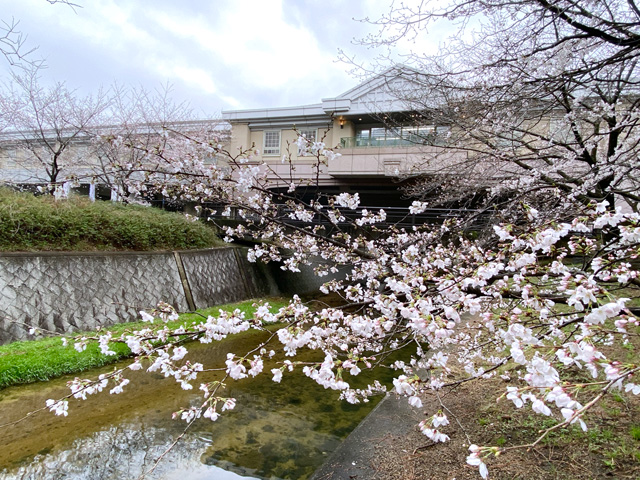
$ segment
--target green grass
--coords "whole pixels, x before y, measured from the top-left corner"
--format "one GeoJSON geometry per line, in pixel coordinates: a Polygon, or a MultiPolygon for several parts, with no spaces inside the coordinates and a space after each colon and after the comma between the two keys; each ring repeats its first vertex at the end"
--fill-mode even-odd
{"type": "Polygon", "coordinates": [[[85,198],[78,198],[56,201],[50,195],[36,196],[29,193],[19,193],[7,188],[0,188],[0,251],[79,251],[112,250],[141,251],[204,248],[223,245],[213,229],[201,222],[190,221],[183,215],[149,207],[119,204],[101,201],[91,202],[85,198]]]}
{"type": "MultiPolygon", "coordinates": [[[[7,345],[0,346],[0,388],[14,385],[48,380],[65,374],[78,373],[88,369],[105,365],[131,355],[128,347],[123,344],[114,344],[112,349],[117,355],[107,356],[102,354],[96,342],[90,342],[85,351],[79,353],[73,346],[73,341],[69,341],[69,346],[64,346],[60,337],[51,337],[28,341],[15,342],[7,345]]],[[[179,320],[167,323],[171,327],[177,327],[185,323],[189,325],[195,322],[199,323],[205,320],[208,315],[216,316],[219,310],[230,311],[238,309],[245,313],[246,318],[250,318],[255,310],[254,304],[257,300],[249,300],[238,303],[217,306],[197,311],[205,317],[195,314],[181,314],[179,320]]],[[[116,324],[106,329],[116,334],[120,334],[127,330],[132,330],[155,326],[160,327],[166,325],[159,320],[155,324],[139,322],[116,324]]],[[[289,303],[284,299],[267,299],[275,310],[289,303]]],[[[88,336],[94,336],[96,331],[84,333],[88,336]]],[[[84,335],[79,333],[72,336],[84,335]]]]}

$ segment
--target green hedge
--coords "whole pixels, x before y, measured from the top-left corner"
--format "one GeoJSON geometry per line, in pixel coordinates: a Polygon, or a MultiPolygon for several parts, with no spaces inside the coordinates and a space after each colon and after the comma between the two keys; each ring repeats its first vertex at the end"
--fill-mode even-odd
{"type": "Polygon", "coordinates": [[[113,250],[146,251],[204,248],[222,245],[213,229],[201,222],[188,220],[185,216],[148,207],[118,204],[101,201],[91,202],[85,198],[76,198],[56,201],[49,195],[37,196],[27,193],[18,193],[6,188],[0,188],[0,251],[40,251],[45,250],[72,251],[113,250]]]}

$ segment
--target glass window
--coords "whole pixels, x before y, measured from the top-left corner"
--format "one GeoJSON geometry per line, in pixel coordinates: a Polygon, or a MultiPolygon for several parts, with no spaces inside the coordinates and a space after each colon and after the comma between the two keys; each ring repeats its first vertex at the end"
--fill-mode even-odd
{"type": "Polygon", "coordinates": [[[280,130],[268,130],[264,132],[264,146],[263,153],[266,155],[279,155],[280,151],[280,140],[281,134],[280,130]]]}
{"type": "Polygon", "coordinates": [[[434,134],[435,132],[435,128],[432,124],[428,126],[420,126],[418,129],[418,135],[421,140],[421,143],[427,143],[433,141],[434,134]]]}
{"type": "Polygon", "coordinates": [[[357,146],[369,146],[370,142],[370,130],[371,129],[368,128],[364,129],[359,129],[356,131],[355,144],[357,146]]]}
{"type": "Polygon", "coordinates": [[[380,146],[384,145],[384,142],[386,134],[386,129],[383,127],[375,127],[371,129],[371,146],[380,146]]]}
{"type": "Polygon", "coordinates": [[[404,125],[406,126],[384,127],[379,126],[375,127],[371,126],[358,128],[355,133],[355,138],[347,139],[342,139],[343,147],[352,148],[347,145],[353,145],[357,147],[409,146],[416,145],[429,145],[442,144],[444,140],[448,137],[449,126],[421,125],[404,125]]]}

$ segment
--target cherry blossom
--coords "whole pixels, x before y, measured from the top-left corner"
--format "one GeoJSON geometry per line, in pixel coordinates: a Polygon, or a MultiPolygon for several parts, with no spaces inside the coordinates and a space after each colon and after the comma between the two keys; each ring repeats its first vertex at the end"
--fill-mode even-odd
{"type": "Polygon", "coordinates": [[[476,445],[472,445],[468,448],[471,453],[466,460],[467,464],[474,466],[478,466],[480,475],[485,480],[488,476],[488,470],[486,465],[483,461],[480,456],[482,450],[476,445]]]}
{"type": "MultiPolygon", "coordinates": [[[[114,395],[136,386],[125,375],[127,369],[160,373],[183,389],[203,392],[205,397],[175,413],[175,418],[191,423],[202,417],[214,421],[221,415],[232,415],[237,400],[223,395],[228,383],[266,375],[276,384],[292,371],[298,371],[349,403],[365,402],[390,388],[416,409],[425,410],[423,399],[468,381],[481,381],[501,375],[505,380],[506,406],[553,418],[559,426],[576,423],[587,429],[591,407],[613,387],[638,396],[640,388],[631,380],[640,367],[608,353],[607,346],[636,340],[638,315],[627,298],[616,294],[619,288],[636,288],[639,214],[610,211],[594,203],[576,208],[574,220],[546,221],[543,215],[531,215],[531,207],[522,204],[524,222],[517,224],[500,223],[489,229],[494,235],[480,243],[463,234],[456,220],[406,227],[389,225],[384,213],[360,210],[358,194],[319,195],[313,202],[289,192],[271,192],[264,172],[268,165],[254,166],[253,150],[232,155],[215,143],[194,139],[181,149],[148,153],[158,166],[147,170],[147,190],[155,188],[177,198],[244,212],[237,227],[226,226],[225,234],[230,241],[252,237],[257,243],[247,254],[250,261],[277,264],[290,272],[319,264],[317,275],[343,272],[322,285],[322,291],[340,298],[339,306],[307,303],[295,295],[286,306],[274,312],[267,303],[258,305],[252,319],[240,311],[224,312],[174,327],[165,322],[178,318],[176,310],[165,302],[141,315],[146,321],[143,328],[119,334],[104,331],[70,341],[80,350],[93,341],[107,354],[113,343],[127,344],[133,355],[130,365],[103,378],[72,380],[69,397],[50,401],[46,406],[58,415],[67,415],[69,400],[76,401],[108,389],[114,395]],[[218,365],[202,365],[189,359],[189,340],[214,344],[226,354],[218,365]],[[263,338],[245,352],[224,351],[224,339],[251,330],[261,331],[263,338]],[[389,386],[376,379],[357,389],[354,378],[379,366],[393,369],[395,377],[389,386]],[[575,369],[586,369],[593,381],[578,388],[571,380],[575,369]],[[200,155],[211,155],[210,149],[227,159],[216,164],[202,163],[200,155]],[[221,379],[203,384],[201,371],[218,371],[221,379]],[[301,362],[300,352],[316,354],[301,362]],[[401,361],[389,355],[403,353],[401,361]]],[[[446,442],[450,419],[442,411],[428,412],[418,428],[433,442],[446,442]]],[[[467,459],[486,478],[491,456],[506,451],[506,447],[473,447],[467,459]]],[[[327,145],[309,148],[309,159],[326,162],[327,145]]],[[[427,207],[423,203],[413,204],[406,215],[427,207]]]]}

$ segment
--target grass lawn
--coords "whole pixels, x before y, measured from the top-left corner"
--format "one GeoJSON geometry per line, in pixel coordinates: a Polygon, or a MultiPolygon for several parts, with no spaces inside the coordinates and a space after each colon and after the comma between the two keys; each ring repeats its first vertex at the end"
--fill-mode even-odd
{"type": "MultiPolygon", "coordinates": [[[[0,389],[12,385],[48,380],[66,374],[75,373],[114,362],[131,354],[127,345],[118,343],[113,345],[112,349],[117,354],[109,356],[102,354],[96,342],[90,342],[84,352],[78,352],[73,346],[73,341],[69,341],[69,346],[64,346],[60,337],[50,337],[27,341],[22,341],[0,346],[0,389]]],[[[200,315],[192,313],[181,314],[179,319],[167,324],[171,327],[177,327],[184,324],[202,323],[208,315],[216,316],[220,310],[229,311],[239,309],[245,313],[246,318],[250,318],[255,310],[256,299],[213,307],[197,311],[200,315]]],[[[164,323],[156,321],[155,324],[139,322],[117,324],[105,329],[119,335],[125,331],[151,327],[164,327],[164,323]]],[[[266,299],[275,310],[289,303],[284,298],[266,299]]],[[[95,336],[96,332],[86,332],[86,336],[95,336]]],[[[82,335],[81,333],[67,335],[67,337],[82,335]]]]}

